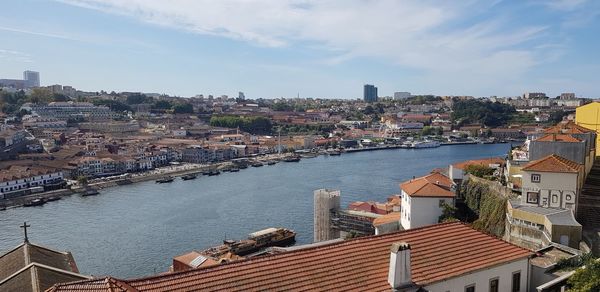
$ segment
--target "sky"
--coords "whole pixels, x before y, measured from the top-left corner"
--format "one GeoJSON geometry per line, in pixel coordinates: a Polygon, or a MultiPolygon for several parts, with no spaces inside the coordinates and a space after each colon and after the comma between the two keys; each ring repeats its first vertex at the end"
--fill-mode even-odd
{"type": "Polygon", "coordinates": [[[441,0],[437,1],[365,0],[68,0],[53,1],[31,0],[3,0],[0,11],[0,78],[21,78],[24,70],[40,71],[42,85],[63,84],[90,91],[139,91],[184,96],[205,94],[237,96],[239,90],[249,98],[306,97],[339,98],[361,98],[364,84],[376,84],[380,96],[392,95],[396,91],[407,91],[416,94],[491,96],[515,96],[527,92],[545,92],[552,97],[564,92],[573,92],[580,97],[600,98],[600,0],[522,0],[509,1],[441,0]]]}

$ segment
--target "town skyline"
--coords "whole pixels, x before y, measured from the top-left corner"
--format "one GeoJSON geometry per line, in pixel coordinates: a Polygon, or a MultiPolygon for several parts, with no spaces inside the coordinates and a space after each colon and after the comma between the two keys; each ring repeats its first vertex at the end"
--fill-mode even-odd
{"type": "Polygon", "coordinates": [[[0,46],[1,77],[16,78],[26,69],[42,72],[43,85],[67,84],[88,91],[142,91],[189,97],[197,94],[234,95],[241,90],[250,98],[307,97],[342,98],[361,98],[362,84],[375,84],[384,97],[398,91],[435,95],[512,96],[526,92],[542,91],[553,97],[563,92],[576,92],[578,96],[595,98],[599,95],[596,88],[598,65],[593,57],[599,43],[592,36],[597,33],[597,3],[590,1],[526,1],[518,4],[499,1],[455,4],[396,2],[383,2],[373,5],[363,2],[282,2],[278,4],[221,2],[208,4],[212,9],[199,9],[203,2],[182,2],[177,5],[146,1],[106,2],[86,0],[49,2],[23,1],[8,3],[0,14],[0,37],[13,40],[0,46]]]}

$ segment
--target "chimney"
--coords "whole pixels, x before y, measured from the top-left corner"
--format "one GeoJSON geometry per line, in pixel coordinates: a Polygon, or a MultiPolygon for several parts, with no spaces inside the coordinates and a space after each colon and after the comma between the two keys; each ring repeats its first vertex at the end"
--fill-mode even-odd
{"type": "Polygon", "coordinates": [[[392,244],[391,248],[389,268],[388,275],[388,283],[390,284],[393,291],[397,291],[402,288],[412,285],[411,272],[411,248],[409,244],[405,242],[397,242],[392,244]]]}

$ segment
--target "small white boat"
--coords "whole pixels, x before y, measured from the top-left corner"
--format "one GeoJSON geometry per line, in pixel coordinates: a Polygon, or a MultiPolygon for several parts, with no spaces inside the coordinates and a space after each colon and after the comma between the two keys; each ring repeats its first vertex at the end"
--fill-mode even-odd
{"type": "Polygon", "coordinates": [[[440,142],[436,141],[432,141],[426,140],[424,141],[420,141],[412,143],[412,148],[420,149],[423,148],[433,148],[440,147],[440,142]]]}

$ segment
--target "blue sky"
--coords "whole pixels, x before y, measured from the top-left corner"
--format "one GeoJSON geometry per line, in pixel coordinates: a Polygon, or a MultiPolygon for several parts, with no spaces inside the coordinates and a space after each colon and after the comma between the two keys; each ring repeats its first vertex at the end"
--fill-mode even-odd
{"type": "Polygon", "coordinates": [[[361,98],[363,84],[372,83],[378,86],[380,95],[392,95],[394,91],[407,91],[418,94],[497,96],[515,96],[527,91],[544,91],[554,96],[564,92],[574,92],[581,97],[600,97],[600,0],[459,1],[343,0],[211,0],[65,0],[59,1],[16,0],[3,2],[0,11],[0,78],[20,78],[24,70],[40,70],[42,85],[61,84],[92,91],[106,90],[155,92],[184,96],[207,94],[236,96],[238,91],[244,91],[249,98],[303,97],[361,98]]]}

